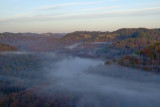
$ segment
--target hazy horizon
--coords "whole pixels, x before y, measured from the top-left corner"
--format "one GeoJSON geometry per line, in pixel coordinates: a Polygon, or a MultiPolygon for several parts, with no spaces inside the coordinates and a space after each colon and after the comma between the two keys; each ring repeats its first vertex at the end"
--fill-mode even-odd
{"type": "Polygon", "coordinates": [[[0,11],[0,32],[27,32],[42,33],[46,32],[57,33],[67,33],[77,31],[114,31],[121,28],[137,28],[141,27],[148,28],[160,28],[160,1],[156,0],[139,0],[141,1],[136,0],[132,1],[124,0],[80,0],[82,1],[74,0],[67,0],[69,1],[61,0],[57,1],[53,0],[25,0],[4,0],[6,1],[1,0],[0,3],[1,10],[0,11]]]}
{"type": "Polygon", "coordinates": [[[98,30],[100,31],[96,30],[98,31],[94,30],[80,30],[68,32],[39,32],[41,33],[37,32],[28,32],[30,31],[26,32],[6,32],[8,31],[0,32],[1,33],[16,33],[14,34],[19,33],[29,33],[42,34],[52,33],[53,34],[66,34],[76,32],[86,32],[84,31],[89,32],[112,32],[122,29],[138,29],[142,28],[147,29],[160,29],[160,27],[158,28],[151,28],[139,27],[135,28],[137,27],[133,28],[125,28],[123,27],[118,29],[112,30],[109,31],[109,30],[102,31],[98,30]]]}

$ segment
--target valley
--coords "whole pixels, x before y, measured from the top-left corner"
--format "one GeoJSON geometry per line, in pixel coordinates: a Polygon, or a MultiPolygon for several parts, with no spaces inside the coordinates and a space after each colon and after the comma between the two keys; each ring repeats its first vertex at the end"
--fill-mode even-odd
{"type": "Polygon", "coordinates": [[[113,32],[83,31],[78,31],[66,34],[62,33],[45,33],[41,34],[31,33],[8,33],[10,32],[0,33],[0,106],[3,107],[107,107],[105,106],[114,107],[143,107],[141,106],[150,107],[159,107],[160,103],[158,99],[160,98],[160,88],[159,84],[160,80],[160,37],[160,29],[132,28],[124,28],[113,32]]]}

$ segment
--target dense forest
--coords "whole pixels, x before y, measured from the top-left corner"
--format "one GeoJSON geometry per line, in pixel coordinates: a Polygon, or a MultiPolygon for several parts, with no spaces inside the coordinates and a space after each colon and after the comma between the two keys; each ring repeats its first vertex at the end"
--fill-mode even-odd
{"type": "Polygon", "coordinates": [[[10,45],[0,43],[0,52],[9,51],[14,51],[19,50],[15,47],[10,45]]]}
{"type": "Polygon", "coordinates": [[[123,57],[119,60],[119,63],[122,65],[136,68],[140,68],[147,71],[160,72],[160,43],[158,42],[154,44],[149,46],[149,47],[143,49],[139,51],[138,50],[135,54],[137,55],[127,55],[123,57]]]}
{"type": "Polygon", "coordinates": [[[36,57],[37,56],[31,54],[15,53],[3,53],[5,54],[0,54],[0,98],[2,98],[6,95],[9,95],[11,93],[18,92],[27,88],[28,87],[30,87],[36,83],[35,81],[33,84],[32,80],[36,81],[37,77],[38,79],[40,75],[38,74],[42,71],[38,68],[41,66],[40,59],[36,57]],[[26,79],[30,79],[32,81],[26,81],[26,79]]]}

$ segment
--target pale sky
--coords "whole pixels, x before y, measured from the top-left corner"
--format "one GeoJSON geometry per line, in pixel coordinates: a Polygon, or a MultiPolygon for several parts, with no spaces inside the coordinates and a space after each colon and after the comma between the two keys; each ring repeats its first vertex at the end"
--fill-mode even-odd
{"type": "Polygon", "coordinates": [[[0,32],[26,32],[43,33],[47,32],[58,33],[66,33],[76,31],[111,31],[116,30],[122,28],[136,28],[140,27],[151,28],[160,28],[160,0],[0,0],[0,32]]]}

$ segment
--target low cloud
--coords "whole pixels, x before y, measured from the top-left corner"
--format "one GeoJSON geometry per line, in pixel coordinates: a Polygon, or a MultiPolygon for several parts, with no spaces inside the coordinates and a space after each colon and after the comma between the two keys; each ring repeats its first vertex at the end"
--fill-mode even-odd
{"type": "Polygon", "coordinates": [[[49,10],[58,9],[70,6],[74,6],[85,5],[90,5],[99,3],[103,3],[105,1],[94,1],[90,2],[76,2],[68,3],[53,5],[45,6],[38,8],[38,10],[42,10],[45,11],[49,10]]]}
{"type": "Polygon", "coordinates": [[[84,12],[93,11],[104,10],[108,9],[106,10],[111,9],[113,9],[119,6],[109,6],[107,7],[100,7],[88,9],[84,9],[80,10],[80,12],[84,12]]]}
{"type": "Polygon", "coordinates": [[[38,10],[49,10],[62,8],[68,6],[78,5],[76,4],[78,3],[68,3],[64,4],[54,5],[46,6],[38,8],[38,10]]]}
{"type": "Polygon", "coordinates": [[[44,21],[48,21],[63,20],[80,19],[84,19],[88,18],[92,19],[96,18],[100,18],[115,17],[124,17],[137,16],[154,15],[160,15],[160,7],[155,7],[153,8],[146,8],[138,9],[122,10],[117,10],[107,11],[103,10],[102,12],[84,13],[78,13],[80,14],[76,13],[70,14],[54,15],[38,15],[32,16],[18,17],[14,17],[6,19],[1,19],[0,21],[1,23],[16,22],[16,23],[19,22],[29,22],[44,21]]]}

